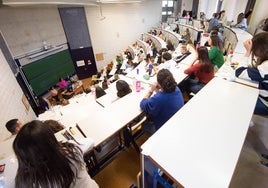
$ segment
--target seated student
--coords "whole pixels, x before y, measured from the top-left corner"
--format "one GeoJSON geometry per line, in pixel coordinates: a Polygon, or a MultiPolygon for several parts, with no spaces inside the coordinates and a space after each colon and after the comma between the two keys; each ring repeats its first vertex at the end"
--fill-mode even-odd
{"type": "Polygon", "coordinates": [[[248,29],[247,28],[247,19],[245,17],[244,13],[240,13],[238,16],[237,20],[237,24],[236,24],[233,26],[244,30],[248,29]]]}
{"type": "Polygon", "coordinates": [[[191,57],[192,55],[193,57],[189,63],[194,63],[198,58],[198,54],[194,45],[192,41],[193,40],[189,40],[185,41],[184,45],[186,45],[187,51],[191,53],[191,57]]]}
{"type": "Polygon", "coordinates": [[[180,29],[178,24],[176,24],[176,28],[172,31],[178,33],[179,34],[180,33],[180,29]]]}
{"type": "Polygon", "coordinates": [[[149,117],[142,125],[142,129],[149,134],[153,134],[157,130],[170,118],[184,105],[184,101],[180,90],[177,86],[177,84],[171,72],[167,69],[163,69],[158,72],[157,77],[157,82],[152,85],[150,90],[144,97],[140,103],[141,109],[147,113],[149,117]],[[151,95],[156,92],[153,96],[151,95]]]}
{"type": "Polygon", "coordinates": [[[223,64],[224,63],[224,59],[222,51],[222,44],[218,36],[210,36],[208,43],[210,47],[209,53],[209,57],[212,62],[216,67],[216,69],[220,68],[223,64]]]}
{"type": "Polygon", "coordinates": [[[126,81],[122,80],[119,80],[116,82],[117,96],[121,98],[122,97],[123,97],[128,94],[132,92],[132,91],[129,85],[126,81]]]}
{"type": "Polygon", "coordinates": [[[13,148],[18,160],[18,168],[15,180],[15,187],[76,187],[99,188],[95,181],[91,179],[87,172],[85,164],[83,160],[83,154],[77,145],[70,143],[62,143],[58,142],[50,128],[45,123],[35,120],[24,125],[16,137],[13,143],[13,148]]]}
{"type": "Polygon", "coordinates": [[[166,48],[161,48],[163,49],[159,50],[157,59],[157,63],[158,65],[162,63],[162,57],[163,53],[168,51],[168,49],[166,48]]]}
{"type": "Polygon", "coordinates": [[[218,26],[219,25],[218,20],[218,13],[213,13],[213,17],[210,19],[208,29],[209,34],[214,26],[218,26]]]}
{"type": "Polygon", "coordinates": [[[185,74],[194,74],[194,77],[197,77],[195,78],[190,78],[185,81],[183,85],[184,85],[184,88],[187,92],[189,94],[192,92],[196,94],[196,93],[204,87],[214,76],[214,67],[210,60],[208,55],[208,51],[206,47],[203,46],[197,49],[198,53],[198,57],[199,61],[184,71],[185,74]]]}
{"type": "Polygon", "coordinates": [[[129,49],[126,49],[126,51],[124,53],[126,57],[126,59],[131,60],[133,60],[132,54],[130,53],[129,49]]]}
{"type": "Polygon", "coordinates": [[[96,99],[106,94],[106,93],[103,88],[102,88],[99,86],[98,85],[95,89],[95,93],[96,99]]]}
{"type": "Polygon", "coordinates": [[[147,54],[147,55],[144,62],[144,68],[146,71],[147,73],[148,71],[149,76],[152,75],[153,71],[151,70],[153,70],[154,62],[154,57],[152,56],[149,55],[151,54],[147,54]]]}
{"type": "Polygon", "coordinates": [[[151,64],[154,62],[151,62],[151,55],[149,54],[147,54],[145,60],[144,58],[145,62],[145,69],[151,64]]]}
{"type": "Polygon", "coordinates": [[[163,40],[164,40],[164,36],[161,30],[158,35],[158,37],[162,39],[163,40]]]}
{"type": "Polygon", "coordinates": [[[66,127],[64,126],[57,121],[53,120],[45,120],[44,123],[48,126],[49,126],[50,129],[55,133],[56,133],[64,129],[66,127]]]}
{"type": "Polygon", "coordinates": [[[144,49],[140,49],[138,54],[137,55],[138,59],[138,63],[142,62],[145,58],[146,55],[145,54],[143,50],[144,49]]]}
{"type": "MultiPolygon", "coordinates": [[[[211,35],[212,36],[218,36],[220,41],[218,42],[221,42],[221,46],[223,46],[223,36],[221,32],[219,32],[219,27],[215,26],[214,26],[209,34],[209,39],[211,35]]],[[[209,47],[208,41],[206,41],[204,45],[204,46],[208,46],[209,47]]]]}
{"type": "MultiPolygon", "coordinates": [[[[236,69],[235,74],[238,78],[255,81],[259,83],[258,90],[259,88],[259,97],[258,97],[254,111],[254,114],[261,115],[268,115],[268,60],[268,33],[266,32],[261,32],[263,33],[256,34],[253,38],[248,40],[244,42],[244,46],[246,50],[246,52],[245,56],[249,57],[251,54],[252,58],[252,65],[247,67],[240,67],[236,69]]],[[[264,166],[268,167],[268,162],[266,161],[261,161],[261,162],[264,166]]],[[[268,155],[266,154],[262,154],[262,158],[268,159],[268,155]]]]}
{"type": "Polygon", "coordinates": [[[46,100],[42,97],[38,97],[38,102],[37,100],[38,104],[38,107],[39,105],[38,109],[39,113],[38,111],[39,114],[44,112],[49,109],[49,105],[47,101],[44,101],[46,100]]]}
{"type": "Polygon", "coordinates": [[[184,43],[186,41],[190,40],[191,38],[190,32],[188,28],[187,28],[183,31],[180,42],[184,43]]]}
{"type": "Polygon", "coordinates": [[[189,12],[187,10],[186,13],[184,17],[184,18],[189,19],[191,18],[189,17],[191,17],[189,12]]]}
{"type": "Polygon", "coordinates": [[[162,61],[160,62],[162,62],[159,66],[155,67],[157,66],[152,67],[154,68],[154,72],[156,73],[160,70],[162,69],[166,69],[170,70],[173,65],[175,68],[176,62],[172,59],[172,55],[168,52],[164,52],[162,56],[162,61]]]}
{"type": "Polygon", "coordinates": [[[167,42],[166,48],[170,51],[174,51],[175,50],[174,46],[171,41],[172,40],[167,40],[166,44],[167,42]]]}
{"type": "Polygon", "coordinates": [[[204,12],[200,12],[199,21],[200,19],[200,29],[205,29],[205,25],[204,22],[206,21],[206,17],[204,12]]]}
{"type": "Polygon", "coordinates": [[[52,86],[49,91],[51,96],[53,97],[51,98],[53,98],[57,101],[55,102],[60,102],[58,95],[58,93],[57,89],[56,89],[52,86]]]}
{"type": "Polygon", "coordinates": [[[254,114],[264,115],[268,115],[268,60],[268,34],[267,32],[263,32],[256,35],[251,39],[248,40],[244,42],[244,45],[246,49],[246,53],[245,55],[249,57],[251,54],[252,58],[252,66],[246,67],[240,67],[236,69],[235,74],[238,78],[241,78],[258,82],[259,84],[259,96],[255,109],[254,114]]]}
{"type": "Polygon", "coordinates": [[[20,130],[21,129],[23,125],[21,121],[18,119],[12,119],[8,121],[5,126],[6,126],[6,129],[13,135],[17,135],[20,130]]]}
{"type": "Polygon", "coordinates": [[[224,26],[228,25],[227,24],[227,18],[225,14],[225,10],[222,10],[219,15],[219,23],[220,23],[224,26]]]}
{"type": "Polygon", "coordinates": [[[175,58],[175,62],[178,64],[179,63],[184,59],[190,54],[191,54],[187,49],[186,45],[180,45],[180,51],[181,55],[180,55],[175,58]]]}
{"type": "MultiPolygon", "coordinates": [[[[79,138],[74,141],[75,140],[68,140],[68,142],[75,144],[75,143],[79,145],[77,146],[83,151],[81,152],[85,153],[92,149],[94,145],[94,141],[90,138],[79,138]]],[[[51,120],[45,120],[44,123],[45,124],[52,130],[54,134],[66,128],[65,127],[65,126],[58,122],[59,121],[51,120]]]]}
{"type": "Polygon", "coordinates": [[[200,16],[199,17],[200,21],[206,21],[206,16],[204,12],[200,12],[200,16]]]}
{"type": "Polygon", "coordinates": [[[158,52],[156,46],[154,42],[152,42],[151,45],[151,52],[153,57],[156,57],[158,52]]]}
{"type": "Polygon", "coordinates": [[[61,78],[59,80],[58,86],[63,89],[66,89],[68,85],[68,83],[65,79],[61,78]]]}

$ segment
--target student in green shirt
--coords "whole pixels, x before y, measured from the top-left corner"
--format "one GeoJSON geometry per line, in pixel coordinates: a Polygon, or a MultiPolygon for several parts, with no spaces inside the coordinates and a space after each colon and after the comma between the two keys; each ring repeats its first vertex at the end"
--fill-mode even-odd
{"type": "Polygon", "coordinates": [[[224,59],[222,51],[222,43],[219,38],[218,36],[210,36],[210,40],[209,38],[208,43],[210,47],[209,54],[209,59],[213,62],[211,63],[217,66],[217,68],[219,68],[223,65],[224,61],[224,59]]]}

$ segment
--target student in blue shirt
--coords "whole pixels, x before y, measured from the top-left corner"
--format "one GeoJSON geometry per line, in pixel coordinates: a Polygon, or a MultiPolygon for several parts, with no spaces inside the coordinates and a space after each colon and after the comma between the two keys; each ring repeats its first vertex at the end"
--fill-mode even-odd
{"type": "Polygon", "coordinates": [[[172,74],[169,70],[165,69],[161,69],[157,75],[157,82],[152,85],[149,91],[144,97],[140,103],[140,108],[148,114],[147,119],[142,125],[142,129],[149,134],[153,134],[157,130],[169,119],[184,105],[184,102],[182,94],[180,90],[177,86],[177,84],[172,74]],[[152,94],[155,92],[153,96],[152,94]]]}

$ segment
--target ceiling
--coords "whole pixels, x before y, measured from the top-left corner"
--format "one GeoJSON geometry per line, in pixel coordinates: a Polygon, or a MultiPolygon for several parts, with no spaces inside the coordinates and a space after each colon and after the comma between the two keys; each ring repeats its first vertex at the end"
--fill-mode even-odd
{"type": "Polygon", "coordinates": [[[92,6],[97,6],[101,4],[117,4],[136,3],[140,3],[146,0],[55,0],[57,1],[51,0],[1,0],[2,5],[11,6],[25,6],[44,5],[69,5],[92,6]]]}

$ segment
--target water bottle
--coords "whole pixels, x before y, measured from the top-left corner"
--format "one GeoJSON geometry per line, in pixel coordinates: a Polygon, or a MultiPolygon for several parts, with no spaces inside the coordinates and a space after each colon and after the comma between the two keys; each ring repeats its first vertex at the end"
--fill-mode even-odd
{"type": "Polygon", "coordinates": [[[137,67],[136,72],[137,70],[137,75],[139,75],[139,69],[137,67]]]}
{"type": "Polygon", "coordinates": [[[152,73],[153,65],[151,63],[149,66],[149,77],[152,73]]]}
{"type": "Polygon", "coordinates": [[[141,82],[138,80],[136,80],[136,92],[140,92],[141,88],[141,82]]]}

